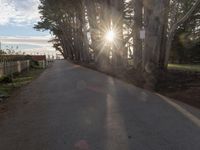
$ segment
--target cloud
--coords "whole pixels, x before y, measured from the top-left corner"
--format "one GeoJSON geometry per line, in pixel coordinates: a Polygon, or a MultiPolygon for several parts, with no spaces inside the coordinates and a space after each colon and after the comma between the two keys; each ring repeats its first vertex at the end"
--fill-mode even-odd
{"type": "Polygon", "coordinates": [[[56,52],[54,48],[52,47],[52,43],[47,42],[51,39],[51,36],[49,35],[47,36],[20,36],[16,37],[6,36],[0,36],[1,45],[2,49],[6,51],[6,49],[14,49],[16,53],[17,52],[25,52],[27,54],[55,54],[56,52]]]}
{"type": "Polygon", "coordinates": [[[5,25],[11,23],[9,24],[22,25],[32,24],[38,21],[40,17],[39,11],[38,10],[39,0],[0,0],[0,11],[1,9],[0,18],[0,25],[5,25]]]}
{"type": "Polygon", "coordinates": [[[49,36],[21,36],[17,37],[5,36],[0,36],[1,42],[4,44],[20,44],[33,45],[43,47],[51,47],[52,44],[48,42],[51,38],[50,34],[49,36]]]}

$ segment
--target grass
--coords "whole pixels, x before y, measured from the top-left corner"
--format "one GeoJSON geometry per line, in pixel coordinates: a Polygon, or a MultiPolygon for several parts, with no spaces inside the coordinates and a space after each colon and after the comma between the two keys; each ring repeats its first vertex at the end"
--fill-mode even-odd
{"type": "Polygon", "coordinates": [[[9,96],[13,91],[14,90],[28,84],[29,83],[35,79],[44,69],[30,69],[30,70],[14,76],[13,79],[12,83],[5,83],[7,84],[0,83],[0,94],[4,95],[5,96],[9,96]]]}
{"type": "Polygon", "coordinates": [[[184,64],[169,64],[168,67],[170,69],[183,71],[187,71],[200,72],[200,65],[196,65],[184,64]]]}

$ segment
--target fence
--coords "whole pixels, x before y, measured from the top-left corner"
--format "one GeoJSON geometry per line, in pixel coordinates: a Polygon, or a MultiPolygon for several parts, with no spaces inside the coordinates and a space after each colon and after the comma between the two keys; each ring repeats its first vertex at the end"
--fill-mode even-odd
{"type": "Polygon", "coordinates": [[[13,74],[14,73],[20,73],[25,70],[28,70],[30,67],[30,60],[26,60],[12,61],[4,60],[0,60],[0,77],[13,74]]]}

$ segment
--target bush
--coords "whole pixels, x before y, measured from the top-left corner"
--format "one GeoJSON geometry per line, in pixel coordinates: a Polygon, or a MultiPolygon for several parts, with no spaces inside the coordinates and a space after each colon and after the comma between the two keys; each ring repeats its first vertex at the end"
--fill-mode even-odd
{"type": "Polygon", "coordinates": [[[9,76],[5,76],[1,78],[0,79],[0,83],[5,83],[3,84],[7,83],[11,83],[12,82],[12,78],[11,75],[9,76]]]}
{"type": "Polygon", "coordinates": [[[31,63],[31,68],[38,68],[39,67],[39,63],[37,61],[31,60],[30,65],[31,63]]]}

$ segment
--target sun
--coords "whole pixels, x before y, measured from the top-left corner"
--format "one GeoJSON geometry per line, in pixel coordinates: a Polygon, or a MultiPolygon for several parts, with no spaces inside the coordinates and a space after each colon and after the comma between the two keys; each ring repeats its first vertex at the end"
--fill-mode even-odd
{"type": "Polygon", "coordinates": [[[107,32],[105,38],[107,41],[112,42],[114,41],[115,37],[115,32],[112,30],[108,31],[107,32]]]}

